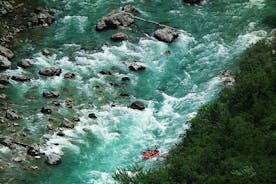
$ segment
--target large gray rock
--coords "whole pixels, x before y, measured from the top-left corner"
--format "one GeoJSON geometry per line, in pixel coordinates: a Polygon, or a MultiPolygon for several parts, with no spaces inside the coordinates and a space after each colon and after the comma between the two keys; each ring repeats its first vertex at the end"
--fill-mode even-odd
{"type": "Polygon", "coordinates": [[[137,110],[144,110],[145,108],[145,106],[143,102],[140,101],[136,101],[132,103],[130,107],[131,108],[137,110]]]}
{"type": "Polygon", "coordinates": [[[133,24],[134,24],[135,21],[132,15],[131,14],[124,11],[113,11],[111,12],[105,16],[101,18],[98,22],[96,26],[96,29],[97,31],[101,31],[107,29],[117,29],[121,27],[127,27],[133,24]]]}
{"type": "Polygon", "coordinates": [[[61,74],[62,70],[61,68],[51,67],[48,67],[41,69],[39,72],[40,75],[52,77],[50,76],[59,76],[61,74]]]}
{"type": "Polygon", "coordinates": [[[0,55],[0,70],[10,69],[9,68],[11,67],[11,62],[4,56],[0,55]]]}
{"type": "Polygon", "coordinates": [[[61,163],[61,156],[55,153],[51,153],[51,154],[46,155],[46,161],[45,162],[49,165],[57,165],[61,163]]]}
{"type": "Polygon", "coordinates": [[[0,55],[2,55],[8,58],[9,59],[13,58],[14,57],[14,53],[9,49],[0,45],[0,55]]]}
{"type": "Polygon", "coordinates": [[[31,77],[27,76],[12,76],[11,79],[15,81],[22,82],[26,82],[31,80],[31,77]]]}
{"type": "Polygon", "coordinates": [[[128,40],[128,36],[124,33],[120,32],[118,33],[116,33],[111,36],[111,40],[116,41],[121,41],[128,40]]]}
{"type": "Polygon", "coordinates": [[[177,31],[167,27],[159,29],[154,32],[154,37],[160,41],[166,42],[167,43],[171,43],[178,37],[179,33],[177,31]]]}
{"type": "Polygon", "coordinates": [[[15,110],[11,109],[8,109],[6,112],[6,113],[5,117],[10,120],[16,120],[20,119],[20,117],[15,110]]]}
{"type": "Polygon", "coordinates": [[[31,63],[27,60],[23,60],[25,59],[21,60],[18,64],[18,66],[19,66],[25,69],[31,67],[31,63]]]}
{"type": "Polygon", "coordinates": [[[7,75],[1,75],[0,78],[0,84],[7,85],[9,84],[9,78],[11,78],[7,75]]]}

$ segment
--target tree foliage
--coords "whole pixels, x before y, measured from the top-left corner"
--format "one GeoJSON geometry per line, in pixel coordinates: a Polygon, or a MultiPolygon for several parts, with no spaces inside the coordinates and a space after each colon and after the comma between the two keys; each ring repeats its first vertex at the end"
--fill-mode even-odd
{"type": "Polygon", "coordinates": [[[222,90],[219,98],[201,107],[196,117],[191,120],[191,127],[185,135],[180,143],[171,150],[167,158],[166,163],[152,170],[146,172],[142,170],[137,171],[135,175],[126,175],[127,171],[123,171],[115,177],[120,183],[171,184],[216,184],[220,183],[235,184],[254,184],[258,183],[269,184],[276,182],[276,130],[276,69],[276,39],[268,41],[261,41],[245,51],[238,60],[237,64],[240,70],[236,77],[236,82],[233,87],[222,90]]]}

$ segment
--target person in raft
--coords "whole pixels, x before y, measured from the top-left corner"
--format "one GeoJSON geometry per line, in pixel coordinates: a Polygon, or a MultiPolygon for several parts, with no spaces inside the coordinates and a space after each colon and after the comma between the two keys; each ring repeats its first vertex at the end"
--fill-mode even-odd
{"type": "Polygon", "coordinates": [[[143,152],[143,157],[146,159],[148,159],[159,155],[159,151],[157,147],[156,145],[154,150],[148,150],[145,152],[143,152]]]}

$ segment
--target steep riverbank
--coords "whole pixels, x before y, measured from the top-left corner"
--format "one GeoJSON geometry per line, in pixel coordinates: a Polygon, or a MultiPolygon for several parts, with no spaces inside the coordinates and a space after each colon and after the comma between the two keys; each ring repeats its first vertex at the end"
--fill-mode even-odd
{"type": "Polygon", "coordinates": [[[181,142],[170,151],[164,164],[147,173],[140,168],[134,167],[132,173],[123,170],[114,176],[121,183],[143,183],[147,184],[170,183],[196,183],[200,184],[223,183],[233,184],[242,183],[258,183],[269,184],[273,183],[276,179],[275,173],[276,169],[275,146],[276,90],[275,86],[276,80],[276,39],[275,34],[270,38],[259,42],[245,51],[241,56],[236,63],[239,69],[236,78],[235,84],[231,87],[225,88],[220,94],[218,99],[208,103],[200,108],[196,117],[190,121],[191,127],[183,137],[181,142]]]}

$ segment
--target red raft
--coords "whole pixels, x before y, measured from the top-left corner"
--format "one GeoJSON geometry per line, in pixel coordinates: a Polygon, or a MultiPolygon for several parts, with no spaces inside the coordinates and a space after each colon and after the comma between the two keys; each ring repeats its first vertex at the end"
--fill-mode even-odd
{"type": "Polygon", "coordinates": [[[153,149],[155,150],[149,150],[143,153],[143,158],[148,159],[155,157],[159,155],[159,150],[157,149],[153,149]]]}

